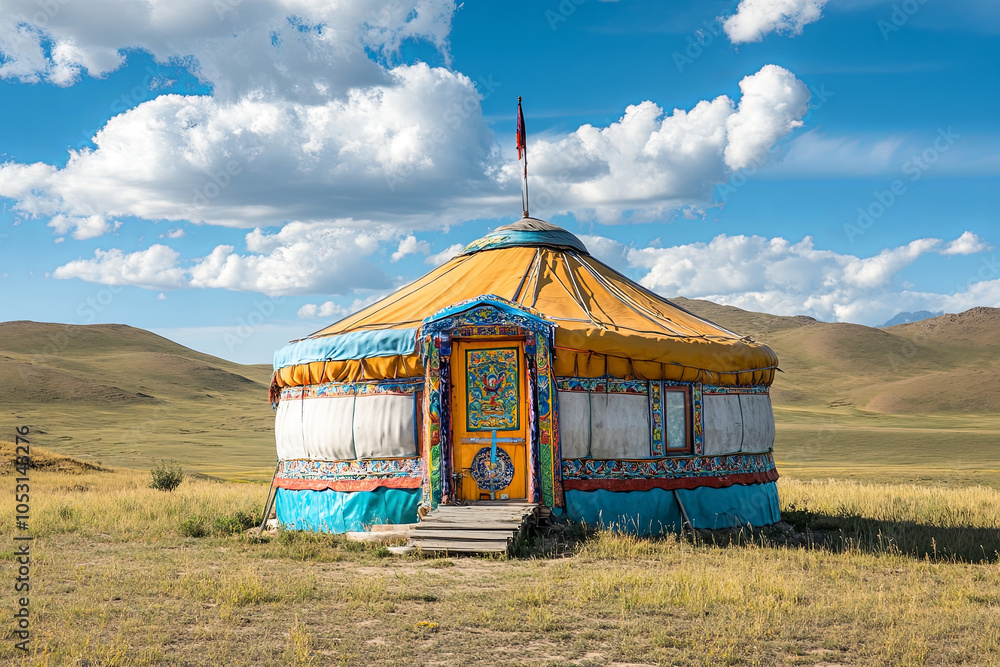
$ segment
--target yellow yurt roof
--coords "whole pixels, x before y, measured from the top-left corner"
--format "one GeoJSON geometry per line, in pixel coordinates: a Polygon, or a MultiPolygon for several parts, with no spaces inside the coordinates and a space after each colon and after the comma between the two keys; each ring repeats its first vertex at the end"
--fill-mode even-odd
{"type": "MultiPolygon", "coordinates": [[[[685,381],[699,381],[718,385],[771,384],[778,359],[771,349],[695,315],[644,288],[590,255],[582,241],[571,233],[547,222],[528,217],[500,228],[467,246],[460,255],[387,297],[295,344],[319,350],[325,337],[356,338],[366,332],[385,332],[387,338],[417,329],[425,319],[450,305],[484,295],[496,295],[532,310],[554,324],[555,370],[559,376],[599,377],[604,375],[685,381]]],[[[278,352],[275,363],[281,385],[369,377],[410,377],[422,374],[417,353],[377,355],[378,346],[362,359],[314,359],[278,352]]]]}

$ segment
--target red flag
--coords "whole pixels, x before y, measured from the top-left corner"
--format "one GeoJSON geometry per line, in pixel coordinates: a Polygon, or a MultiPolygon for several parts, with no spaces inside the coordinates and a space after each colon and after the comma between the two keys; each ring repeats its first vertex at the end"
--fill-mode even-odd
{"type": "Polygon", "coordinates": [[[518,155],[519,160],[523,158],[526,151],[526,138],[524,120],[521,104],[521,98],[519,95],[518,100],[518,111],[516,135],[516,139],[518,155]]]}

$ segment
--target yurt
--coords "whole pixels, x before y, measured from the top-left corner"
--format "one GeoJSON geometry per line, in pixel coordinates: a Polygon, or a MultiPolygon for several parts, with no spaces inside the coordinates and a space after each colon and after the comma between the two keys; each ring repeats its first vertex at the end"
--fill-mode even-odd
{"type": "Polygon", "coordinates": [[[579,238],[561,227],[526,216],[469,244],[458,256],[391,295],[330,326],[277,351],[270,398],[276,407],[277,472],[275,505],[279,523],[290,528],[337,532],[361,530],[378,523],[411,523],[441,505],[506,502],[543,504],[557,520],[609,526],[642,534],[679,529],[685,521],[697,529],[770,524],[780,520],[772,446],[774,425],[769,393],[778,360],[770,348],[692,314],[625,277],[591,255],[579,238]]]}

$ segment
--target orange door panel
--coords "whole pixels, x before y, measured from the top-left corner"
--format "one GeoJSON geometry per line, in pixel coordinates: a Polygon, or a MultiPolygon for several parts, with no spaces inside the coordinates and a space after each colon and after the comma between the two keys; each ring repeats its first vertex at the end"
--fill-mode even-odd
{"type": "Polygon", "coordinates": [[[523,341],[517,340],[492,340],[488,341],[455,341],[452,350],[453,387],[452,404],[452,440],[454,469],[462,476],[457,495],[463,500],[498,499],[525,499],[527,490],[528,396],[526,384],[523,341]]]}

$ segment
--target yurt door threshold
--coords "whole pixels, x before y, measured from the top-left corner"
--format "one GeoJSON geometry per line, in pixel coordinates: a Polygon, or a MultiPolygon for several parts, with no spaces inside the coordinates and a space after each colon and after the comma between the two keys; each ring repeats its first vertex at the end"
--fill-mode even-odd
{"type": "Polygon", "coordinates": [[[411,529],[409,543],[399,553],[418,547],[425,551],[462,552],[480,553],[509,551],[523,531],[529,530],[540,519],[548,515],[537,503],[530,503],[481,501],[471,505],[442,505],[431,511],[411,529]]]}
{"type": "Polygon", "coordinates": [[[457,502],[499,501],[524,502],[528,492],[529,434],[527,400],[531,394],[527,390],[524,343],[523,339],[495,340],[456,340],[453,347],[452,360],[454,390],[452,398],[452,460],[456,476],[455,493],[457,502]]]}

